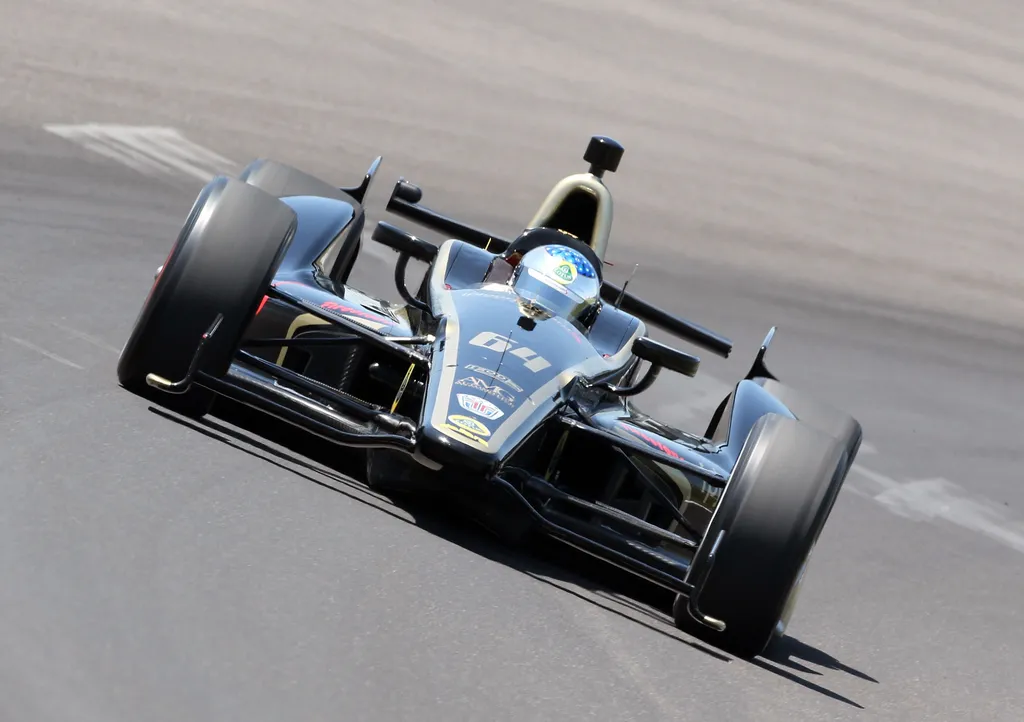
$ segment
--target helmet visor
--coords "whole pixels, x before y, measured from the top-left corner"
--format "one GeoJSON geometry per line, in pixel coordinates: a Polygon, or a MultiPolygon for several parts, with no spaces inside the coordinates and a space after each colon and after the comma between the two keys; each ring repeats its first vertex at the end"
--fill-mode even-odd
{"type": "Polygon", "coordinates": [[[525,304],[539,308],[550,315],[568,318],[573,318],[585,309],[588,302],[568,288],[548,279],[540,273],[529,267],[524,268],[520,267],[512,284],[516,293],[525,304]]]}

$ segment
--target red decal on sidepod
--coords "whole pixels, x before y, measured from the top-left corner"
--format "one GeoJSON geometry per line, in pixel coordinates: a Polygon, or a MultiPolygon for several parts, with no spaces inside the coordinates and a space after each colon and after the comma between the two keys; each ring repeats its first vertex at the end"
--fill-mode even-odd
{"type": "Polygon", "coordinates": [[[642,439],[656,449],[673,458],[679,459],[683,458],[676,452],[661,442],[638,429],[624,423],[623,426],[626,430],[642,439]]]}
{"type": "Polygon", "coordinates": [[[391,320],[384,316],[359,308],[338,303],[334,301],[326,301],[320,304],[321,308],[342,314],[355,316],[386,324],[391,324],[391,320]]]}

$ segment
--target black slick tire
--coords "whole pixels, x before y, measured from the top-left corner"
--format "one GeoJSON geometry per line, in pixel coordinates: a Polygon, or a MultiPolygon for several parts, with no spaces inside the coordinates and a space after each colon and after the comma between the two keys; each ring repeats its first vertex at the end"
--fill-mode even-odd
{"type": "Polygon", "coordinates": [[[194,386],[182,395],[161,392],[146,385],[146,375],[152,373],[174,381],[185,377],[201,337],[220,313],[224,318],[207,347],[200,370],[218,377],[226,373],[242,338],[280,264],[296,229],[296,217],[291,208],[258,188],[220,175],[209,182],[200,192],[180,232],[145,301],[120,356],[117,367],[118,381],[128,390],[178,412],[196,418],[208,413],[215,396],[210,390],[194,386]]]}
{"type": "MultiPolygon", "coordinates": [[[[753,380],[779,400],[802,422],[824,432],[840,442],[847,452],[847,467],[843,474],[844,481],[859,452],[863,437],[862,425],[851,415],[818,400],[801,391],[774,379],[760,377],[753,380]]],[[[828,505],[827,518],[838,497],[843,482],[835,486],[828,505]]]]}
{"type": "Polygon", "coordinates": [[[847,450],[849,463],[852,464],[859,450],[863,437],[862,426],[855,418],[840,410],[819,401],[802,392],[774,379],[760,377],[753,380],[788,407],[795,417],[804,423],[820,430],[840,441],[847,450]]]}
{"type": "Polygon", "coordinates": [[[754,424],[742,449],[732,475],[692,563],[689,578],[694,585],[700,612],[726,623],[723,631],[714,630],[696,621],[687,611],[688,597],[678,595],[672,608],[677,628],[741,658],[753,658],[764,651],[773,638],[809,556],[826,521],[848,467],[846,446],[831,435],[795,419],[768,413],[754,424]]]}

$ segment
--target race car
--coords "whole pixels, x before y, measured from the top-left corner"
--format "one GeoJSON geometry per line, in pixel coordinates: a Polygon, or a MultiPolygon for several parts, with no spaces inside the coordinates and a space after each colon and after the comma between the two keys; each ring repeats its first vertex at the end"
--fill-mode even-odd
{"type": "Polygon", "coordinates": [[[557,181],[521,234],[509,240],[425,208],[420,187],[399,178],[385,209],[446,238],[433,244],[383,220],[369,239],[397,251],[394,276],[400,303],[357,290],[347,282],[364,240],[365,198],[382,160],[376,157],[359,186],[338,187],[272,159],[253,160],[237,179],[218,175],[202,188],[144,302],[116,367],[122,387],[193,418],[207,414],[215,398],[224,397],[270,415],[360,458],[364,483],[386,492],[420,492],[463,501],[484,525],[511,542],[541,533],[674,592],[673,617],[678,628],[742,658],[756,657],[785,632],[804,569],[862,443],[859,421],[780,382],[764,365],[772,327],[746,376],[738,381],[702,430],[681,431],[643,413],[634,402],[665,369],[682,377],[696,376],[701,359],[650,337],[653,327],[725,358],[733,348],[729,339],[642,300],[603,278],[614,210],[604,174],[617,171],[624,150],[613,138],[593,136],[583,157],[590,169],[557,181]],[[427,265],[422,281],[413,291],[405,279],[410,259],[427,265]]]}

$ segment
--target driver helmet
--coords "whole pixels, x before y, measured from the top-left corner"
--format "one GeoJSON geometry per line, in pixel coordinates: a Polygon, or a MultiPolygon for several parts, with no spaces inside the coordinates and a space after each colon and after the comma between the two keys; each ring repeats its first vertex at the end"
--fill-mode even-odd
{"type": "Polygon", "coordinates": [[[600,284],[596,270],[589,260],[578,251],[563,245],[550,244],[537,247],[526,252],[516,266],[508,282],[519,298],[524,307],[547,314],[585,323],[598,306],[600,297],[600,284]]]}

